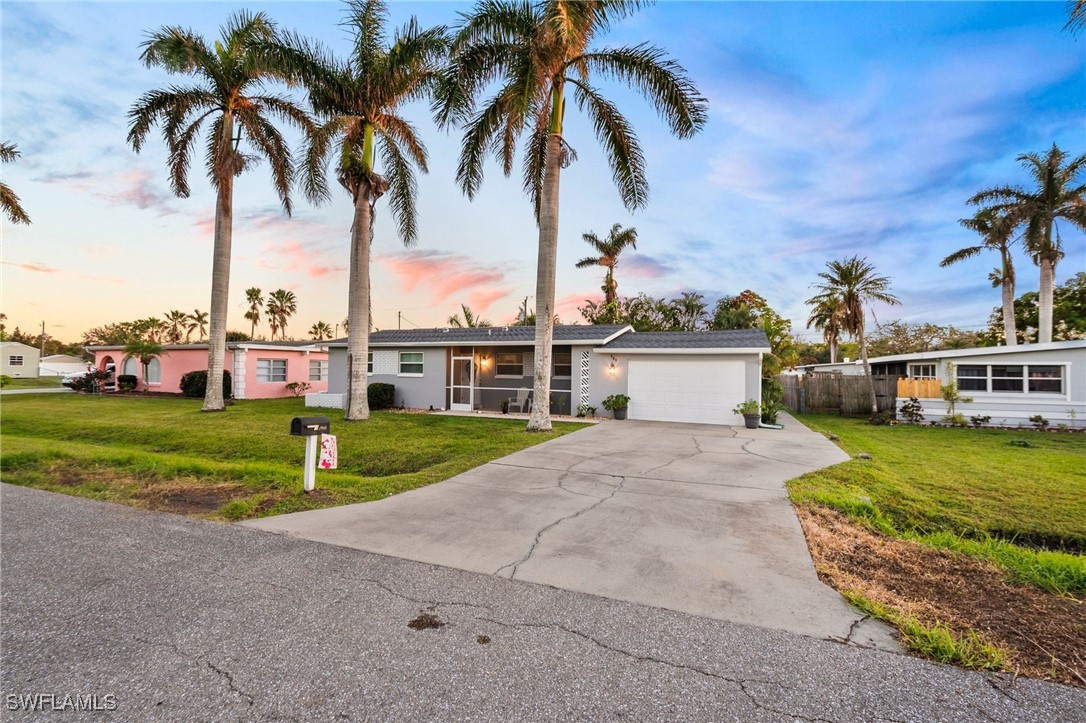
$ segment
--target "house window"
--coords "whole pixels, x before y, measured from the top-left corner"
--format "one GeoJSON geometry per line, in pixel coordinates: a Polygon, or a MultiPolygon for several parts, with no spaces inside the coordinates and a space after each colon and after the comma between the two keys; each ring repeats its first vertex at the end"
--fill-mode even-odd
{"type": "Polygon", "coordinates": [[[957,367],[957,381],[959,390],[964,391],[977,391],[988,392],[987,366],[963,366],[957,367]]]}
{"type": "Polygon", "coordinates": [[[322,381],[328,378],[328,362],[323,360],[311,360],[309,363],[309,381],[322,381]]]}
{"type": "Polygon", "coordinates": [[[936,379],[936,364],[910,364],[908,368],[908,376],[913,379],[936,379]]]}
{"type": "Polygon", "coordinates": [[[136,376],[138,364],[134,357],[127,357],[122,364],[122,375],[136,376]]]}
{"type": "Polygon", "coordinates": [[[24,356],[20,355],[10,355],[9,358],[9,366],[24,366],[24,356]]]}
{"type": "Polygon", "coordinates": [[[286,382],[287,378],[287,360],[283,359],[259,359],[258,357],[256,371],[256,382],[286,382]]]}
{"type": "Polygon", "coordinates": [[[152,358],[147,367],[147,376],[146,383],[151,384],[161,384],[161,364],[158,358],[152,358]]]}
{"type": "Polygon", "coordinates": [[[991,368],[991,392],[998,392],[1022,393],[1024,390],[1023,366],[993,365],[991,368]]]}
{"type": "Polygon", "coordinates": [[[554,377],[561,378],[567,378],[571,377],[572,367],[572,357],[571,352],[562,352],[556,351],[554,354],[554,377]]]}
{"type": "Polygon", "coordinates": [[[421,352],[399,352],[399,376],[423,376],[424,370],[424,354],[421,352]]]}
{"type": "Polygon", "coordinates": [[[373,352],[369,350],[368,355],[367,374],[373,374],[373,352]]]}
{"type": "Polygon", "coordinates": [[[1029,365],[1028,370],[1028,378],[1029,392],[1052,393],[1063,394],[1063,367],[1056,365],[1029,365]]]}
{"type": "Polygon", "coordinates": [[[523,352],[503,352],[496,355],[496,359],[495,372],[497,377],[509,377],[522,378],[524,375],[523,358],[523,352]]]}

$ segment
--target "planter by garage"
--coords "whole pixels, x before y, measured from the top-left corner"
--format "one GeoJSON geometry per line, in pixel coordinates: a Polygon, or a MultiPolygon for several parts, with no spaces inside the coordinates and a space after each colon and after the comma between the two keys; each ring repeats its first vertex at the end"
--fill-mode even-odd
{"type": "Polygon", "coordinates": [[[627,417],[627,407],[617,408],[613,410],[614,419],[619,420],[625,420],[627,417]]]}
{"type": "Polygon", "coordinates": [[[744,414],[745,426],[748,429],[757,429],[759,425],[761,418],[760,414],[744,414]]]}

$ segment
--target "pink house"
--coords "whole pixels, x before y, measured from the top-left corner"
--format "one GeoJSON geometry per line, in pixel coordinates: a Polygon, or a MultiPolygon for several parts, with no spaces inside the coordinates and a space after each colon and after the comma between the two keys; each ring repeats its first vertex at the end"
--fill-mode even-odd
{"type": "MultiPolygon", "coordinates": [[[[225,368],[232,374],[233,396],[237,399],[260,399],[292,396],[285,386],[293,382],[309,383],[309,393],[328,391],[328,354],[325,346],[316,342],[285,342],[227,342],[225,368]]],[[[152,361],[148,368],[148,388],[153,392],[180,393],[180,378],[188,372],[207,369],[208,344],[185,344],[181,345],[164,345],[164,353],[152,361]]],[[[140,378],[143,389],[143,369],[138,359],[124,356],[124,346],[86,346],[86,351],[94,354],[94,366],[99,369],[110,369],[115,375],[130,374],[140,378]]]]}

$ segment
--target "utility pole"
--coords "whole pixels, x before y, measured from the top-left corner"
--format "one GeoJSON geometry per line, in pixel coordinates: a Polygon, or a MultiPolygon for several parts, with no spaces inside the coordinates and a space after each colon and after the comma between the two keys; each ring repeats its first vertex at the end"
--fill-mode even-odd
{"type": "Polygon", "coordinates": [[[402,322],[401,324],[402,316],[402,312],[398,310],[397,315],[398,318],[397,323],[397,328],[398,330],[402,329],[402,322]]]}
{"type": "Polygon", "coordinates": [[[43,319],[40,341],[40,356],[44,356],[44,348],[46,339],[45,330],[45,323],[43,319]]]}

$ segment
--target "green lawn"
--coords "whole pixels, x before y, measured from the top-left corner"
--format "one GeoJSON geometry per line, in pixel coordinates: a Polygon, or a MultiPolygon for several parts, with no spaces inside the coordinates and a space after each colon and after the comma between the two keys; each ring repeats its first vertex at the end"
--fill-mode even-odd
{"type": "Polygon", "coordinates": [[[816,431],[839,435],[838,444],[852,456],[867,452],[872,460],[854,460],[802,476],[788,483],[794,503],[824,505],[872,525],[881,532],[975,555],[1000,565],[1018,577],[1057,592],[1086,593],[1086,487],[1086,434],[924,427],[911,425],[871,426],[864,420],[828,415],[802,415],[800,420],[816,431]],[[1012,440],[1024,440],[1030,447],[1011,446],[1012,440]]]}
{"type": "Polygon", "coordinates": [[[552,434],[526,434],[523,421],[377,412],[368,422],[345,423],[336,410],[307,410],[301,399],[239,401],[223,413],[200,413],[201,400],[94,397],[79,395],[5,397],[0,413],[2,454],[0,464],[4,481],[94,498],[234,519],[373,500],[443,480],[494,459],[583,427],[578,424],[556,424],[552,434]],[[305,440],[288,435],[291,417],[327,413],[339,444],[339,470],[317,472],[318,495],[300,493],[305,440]]]}
{"type": "Polygon", "coordinates": [[[42,377],[40,378],[11,378],[4,383],[2,388],[6,390],[11,389],[27,389],[50,388],[58,388],[62,386],[60,377],[42,377]]]}

